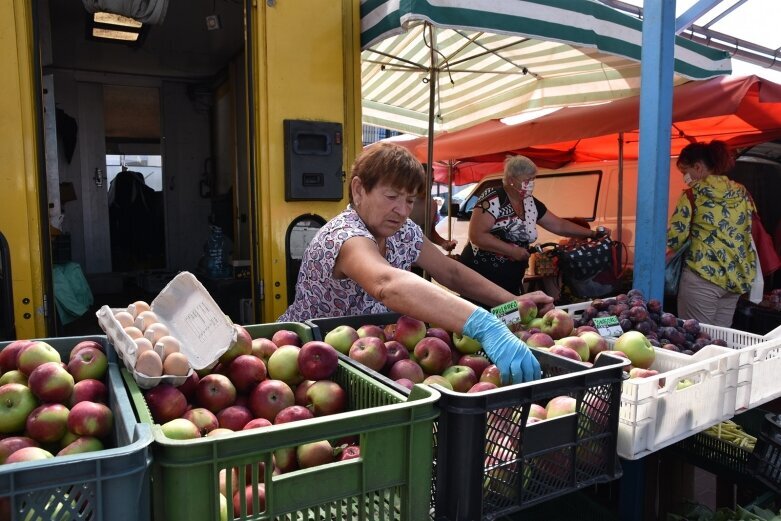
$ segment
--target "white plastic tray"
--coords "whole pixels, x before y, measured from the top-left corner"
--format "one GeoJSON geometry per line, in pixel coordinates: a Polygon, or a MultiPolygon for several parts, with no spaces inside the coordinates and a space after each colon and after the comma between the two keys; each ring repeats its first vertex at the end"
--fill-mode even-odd
{"type": "MultiPolygon", "coordinates": [[[[215,364],[218,359],[236,340],[237,333],[231,321],[221,310],[200,282],[190,272],[181,272],[171,280],[152,302],[150,306],[158,318],[181,343],[181,352],[187,356],[192,369],[199,370],[210,367],[215,364]]],[[[188,376],[164,375],[160,377],[151,377],[135,371],[136,345],[114,317],[114,311],[107,306],[102,306],[96,313],[100,325],[128,370],[132,373],[140,388],[148,389],[164,382],[179,386],[188,376]]]]}

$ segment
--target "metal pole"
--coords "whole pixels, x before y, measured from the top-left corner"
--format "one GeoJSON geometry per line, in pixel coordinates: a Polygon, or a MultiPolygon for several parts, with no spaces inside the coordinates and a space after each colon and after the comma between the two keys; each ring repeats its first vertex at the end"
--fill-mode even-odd
{"type": "Polygon", "coordinates": [[[433,156],[434,134],[434,123],[436,95],[436,86],[437,78],[436,74],[435,49],[436,45],[433,25],[426,23],[426,28],[429,32],[430,50],[429,87],[430,87],[429,98],[428,131],[427,153],[426,176],[426,191],[424,225],[424,233],[427,237],[431,238],[431,189],[433,182],[433,156]]]}
{"type": "Polygon", "coordinates": [[[618,159],[619,163],[618,180],[618,190],[617,213],[617,230],[616,239],[619,243],[622,242],[622,226],[623,204],[623,189],[624,167],[624,133],[620,131],[618,140],[619,142],[618,159]]]}

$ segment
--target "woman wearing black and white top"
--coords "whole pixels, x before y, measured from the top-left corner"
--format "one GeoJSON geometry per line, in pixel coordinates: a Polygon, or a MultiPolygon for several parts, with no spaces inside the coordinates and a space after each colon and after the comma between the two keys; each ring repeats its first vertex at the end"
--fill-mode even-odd
{"type": "Polygon", "coordinates": [[[558,235],[576,238],[595,238],[599,232],[578,225],[555,215],[541,202],[532,196],[537,169],[531,160],[523,156],[511,156],[505,160],[502,186],[487,189],[480,195],[472,213],[469,226],[469,240],[460,257],[461,262],[508,291],[518,293],[528,264],[529,252],[527,247],[537,239],[537,224],[549,231],[558,235]]]}

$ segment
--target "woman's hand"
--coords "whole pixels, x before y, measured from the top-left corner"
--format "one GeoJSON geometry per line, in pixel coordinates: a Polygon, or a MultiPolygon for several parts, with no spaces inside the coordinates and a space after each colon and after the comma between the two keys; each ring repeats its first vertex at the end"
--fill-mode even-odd
{"type": "Polygon", "coordinates": [[[525,299],[533,300],[538,308],[538,316],[541,316],[549,310],[554,308],[554,299],[550,296],[541,291],[537,290],[529,293],[523,294],[516,298],[516,300],[525,299]]]}
{"type": "Polygon", "coordinates": [[[513,244],[511,244],[510,253],[509,257],[513,260],[518,261],[525,261],[529,258],[530,254],[527,249],[513,244]]]}

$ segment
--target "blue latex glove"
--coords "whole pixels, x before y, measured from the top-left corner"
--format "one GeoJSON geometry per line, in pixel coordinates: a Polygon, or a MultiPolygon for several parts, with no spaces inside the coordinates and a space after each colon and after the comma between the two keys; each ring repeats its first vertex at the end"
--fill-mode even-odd
{"type": "Polygon", "coordinates": [[[469,317],[463,327],[463,334],[480,342],[487,355],[500,370],[503,384],[518,383],[535,380],[541,378],[541,369],[538,362],[526,344],[514,335],[503,322],[494,315],[482,308],[477,308],[469,317]]]}

